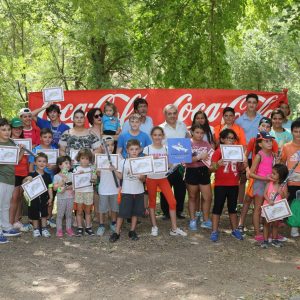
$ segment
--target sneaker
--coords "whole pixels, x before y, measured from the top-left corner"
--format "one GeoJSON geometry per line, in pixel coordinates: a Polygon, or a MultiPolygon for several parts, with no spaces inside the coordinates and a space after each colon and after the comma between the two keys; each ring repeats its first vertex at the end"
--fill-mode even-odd
{"type": "Polygon", "coordinates": [[[51,219],[47,220],[47,226],[50,226],[50,228],[56,228],[56,223],[54,219],[53,218],[49,218],[51,219]]]}
{"type": "Polygon", "coordinates": [[[110,230],[113,232],[117,231],[116,230],[116,224],[112,224],[111,222],[110,226],[110,230]]]}
{"type": "Polygon", "coordinates": [[[20,230],[23,226],[23,224],[19,221],[18,221],[13,224],[13,228],[16,229],[20,230]]]}
{"type": "Polygon", "coordinates": [[[48,238],[52,237],[51,236],[50,232],[45,228],[43,228],[42,231],[42,236],[48,238]]]}
{"type": "Polygon", "coordinates": [[[232,231],[231,236],[237,239],[238,240],[243,240],[243,237],[241,233],[238,229],[236,229],[232,231]]]}
{"type": "Polygon", "coordinates": [[[269,245],[268,241],[263,241],[260,246],[261,248],[266,249],[270,246],[269,245]]]}
{"type": "Polygon", "coordinates": [[[84,234],[83,228],[79,227],[81,228],[77,228],[76,232],[76,236],[79,237],[83,236],[84,234]]]}
{"type": "Polygon", "coordinates": [[[71,237],[75,235],[72,229],[73,228],[70,228],[66,229],[66,234],[70,237],[71,237]]]}
{"type": "Polygon", "coordinates": [[[279,234],[277,238],[279,242],[285,242],[289,239],[288,238],[281,235],[280,236],[279,234]]]}
{"type": "Polygon", "coordinates": [[[189,230],[193,231],[197,231],[197,220],[195,219],[191,220],[190,219],[189,226],[189,230]]]}
{"type": "Polygon", "coordinates": [[[33,230],[33,227],[31,223],[27,223],[29,224],[23,224],[23,225],[20,229],[21,232],[28,232],[33,230]]]}
{"type": "Polygon", "coordinates": [[[41,234],[39,229],[34,229],[33,232],[33,236],[34,238],[39,237],[41,237],[41,234]]]}
{"type": "Polygon", "coordinates": [[[197,223],[199,223],[199,224],[203,222],[203,212],[201,211],[199,211],[195,213],[196,219],[197,219],[197,223]]]}
{"type": "Polygon", "coordinates": [[[136,232],[134,231],[129,231],[128,235],[131,240],[135,241],[139,240],[139,238],[136,232]]]}
{"type": "Polygon", "coordinates": [[[1,232],[0,237],[0,244],[3,244],[8,243],[8,240],[1,232]]]}
{"type": "Polygon", "coordinates": [[[201,228],[212,229],[212,223],[210,219],[206,220],[208,221],[203,221],[201,224],[201,228]]]}
{"type": "Polygon", "coordinates": [[[271,245],[277,248],[279,248],[283,246],[282,242],[278,241],[280,240],[275,239],[273,241],[272,239],[271,245]]]}
{"type": "Polygon", "coordinates": [[[18,236],[22,233],[18,230],[14,229],[9,229],[11,230],[3,230],[3,235],[6,237],[18,236]]]}
{"type": "Polygon", "coordinates": [[[291,230],[291,237],[299,237],[300,236],[298,227],[292,227],[291,230]]]}
{"type": "Polygon", "coordinates": [[[218,231],[213,231],[210,236],[210,240],[213,242],[217,242],[219,238],[219,234],[218,231]]]}
{"type": "Polygon", "coordinates": [[[119,241],[120,235],[121,234],[118,234],[115,232],[110,236],[109,241],[113,243],[117,241],[118,239],[119,241]]]}
{"type": "Polygon", "coordinates": [[[259,229],[260,232],[263,232],[263,224],[260,224],[259,229]]]}
{"type": "Polygon", "coordinates": [[[238,226],[237,228],[240,232],[242,235],[246,235],[245,234],[244,226],[242,225],[238,226]]]}
{"type": "Polygon", "coordinates": [[[89,227],[85,229],[85,232],[90,236],[94,236],[95,234],[92,229],[93,228],[89,227]]]}
{"type": "Polygon", "coordinates": [[[56,236],[60,238],[63,237],[63,231],[61,230],[57,230],[56,235],[56,236]]]}
{"type": "Polygon", "coordinates": [[[103,226],[99,226],[96,233],[97,236],[103,236],[105,232],[105,227],[103,226]]]}
{"type": "Polygon", "coordinates": [[[260,242],[264,241],[264,239],[263,235],[257,235],[253,238],[258,242],[260,242]]]}
{"type": "Polygon", "coordinates": [[[157,235],[158,237],[158,227],[157,226],[153,226],[151,229],[151,235],[156,237],[157,235]]]}
{"type": "Polygon", "coordinates": [[[181,229],[177,227],[176,230],[173,230],[173,228],[170,232],[170,235],[173,236],[187,236],[187,233],[185,232],[181,229]]]}
{"type": "Polygon", "coordinates": [[[185,219],[185,215],[184,217],[181,213],[179,213],[176,215],[177,219],[185,219]]]}

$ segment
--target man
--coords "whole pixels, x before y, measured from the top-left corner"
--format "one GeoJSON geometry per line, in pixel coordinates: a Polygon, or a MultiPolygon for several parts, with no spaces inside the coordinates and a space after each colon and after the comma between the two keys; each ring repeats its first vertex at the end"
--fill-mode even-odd
{"type": "MultiPolygon", "coordinates": [[[[161,126],[164,130],[166,139],[171,138],[183,138],[190,137],[186,126],[183,122],[178,121],[178,110],[176,106],[172,104],[168,104],[163,111],[165,118],[165,122],[161,126]]],[[[186,188],[183,179],[182,171],[179,167],[177,170],[168,176],[169,183],[173,187],[174,191],[174,195],[176,199],[177,204],[176,209],[177,218],[182,219],[186,218],[182,214],[184,207],[184,203],[186,192],[186,188]]],[[[161,208],[163,212],[165,220],[169,218],[169,209],[168,204],[163,194],[161,192],[161,208]]]]}
{"type": "MultiPolygon", "coordinates": [[[[134,108],[134,112],[140,115],[141,117],[141,123],[140,130],[146,133],[150,136],[150,133],[153,126],[153,122],[151,117],[147,116],[148,108],[148,102],[143,98],[138,98],[134,100],[133,104],[134,108]]],[[[129,120],[126,120],[126,121],[123,125],[122,129],[122,133],[128,132],[130,129],[129,120]]]]}

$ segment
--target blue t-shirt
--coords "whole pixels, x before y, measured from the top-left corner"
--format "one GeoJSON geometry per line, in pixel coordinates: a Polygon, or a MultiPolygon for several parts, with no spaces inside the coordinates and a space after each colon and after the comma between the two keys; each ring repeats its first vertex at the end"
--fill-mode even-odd
{"type": "Polygon", "coordinates": [[[120,128],[120,122],[118,118],[114,116],[111,116],[103,115],[102,119],[103,127],[103,131],[107,130],[116,131],[120,128]]]}
{"type": "Polygon", "coordinates": [[[122,152],[121,153],[124,159],[125,157],[126,159],[127,155],[126,146],[128,141],[132,139],[135,139],[140,141],[140,145],[142,149],[141,152],[141,156],[142,154],[144,146],[145,147],[151,144],[152,144],[152,142],[149,136],[145,133],[141,131],[140,132],[139,134],[135,136],[130,134],[130,132],[126,132],[119,135],[117,147],[120,148],[122,148],[122,152]]]}
{"type": "Polygon", "coordinates": [[[52,145],[56,148],[54,149],[58,149],[58,143],[63,132],[70,129],[71,128],[67,125],[63,123],[60,123],[58,127],[56,127],[52,126],[51,122],[47,120],[37,117],[37,121],[36,123],[39,128],[48,128],[52,131],[53,135],[53,140],[52,145]]]}

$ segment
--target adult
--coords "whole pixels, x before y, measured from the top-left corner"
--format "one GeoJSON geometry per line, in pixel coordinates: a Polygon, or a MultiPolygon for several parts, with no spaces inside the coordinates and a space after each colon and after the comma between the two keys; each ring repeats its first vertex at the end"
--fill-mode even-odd
{"type": "MultiPolygon", "coordinates": [[[[183,122],[178,120],[178,108],[173,104],[169,104],[164,107],[163,111],[165,118],[165,122],[160,126],[164,129],[166,139],[171,138],[183,138],[190,137],[186,126],[183,122]]],[[[168,176],[169,183],[173,187],[174,191],[174,195],[177,203],[176,206],[176,212],[177,218],[182,219],[186,218],[182,214],[184,207],[184,203],[186,192],[186,188],[185,184],[183,180],[182,169],[178,168],[173,173],[168,176]]],[[[163,194],[161,192],[161,208],[165,219],[169,219],[169,207],[167,202],[163,194]]]]}
{"type": "Polygon", "coordinates": [[[290,116],[290,112],[291,113],[289,104],[284,102],[285,101],[280,101],[279,104],[279,110],[280,108],[283,112],[285,117],[283,121],[282,126],[283,128],[288,130],[291,131],[291,128],[292,120],[289,120],[288,117],[290,116]]]}
{"type": "Polygon", "coordinates": [[[96,135],[99,139],[100,140],[102,139],[103,129],[102,117],[103,115],[102,110],[99,108],[93,108],[88,111],[87,116],[90,126],[91,124],[90,132],[96,135]]]}
{"type": "MultiPolygon", "coordinates": [[[[140,130],[146,133],[150,136],[151,131],[153,127],[153,121],[151,117],[147,116],[148,110],[148,102],[143,98],[138,98],[134,100],[133,104],[134,108],[134,112],[140,115],[141,117],[141,123],[140,130]]],[[[126,120],[122,128],[122,133],[128,132],[130,129],[129,120],[126,120]]]]}
{"type": "Polygon", "coordinates": [[[33,111],[32,112],[32,118],[40,129],[47,128],[48,128],[52,131],[53,135],[53,139],[52,144],[55,148],[58,148],[58,143],[62,134],[67,130],[71,128],[70,127],[61,121],[60,118],[61,113],[60,109],[58,105],[51,102],[50,102],[45,106],[37,109],[33,111]],[[38,117],[38,114],[44,110],[46,109],[46,114],[49,120],[41,119],[43,118],[38,117]]]}

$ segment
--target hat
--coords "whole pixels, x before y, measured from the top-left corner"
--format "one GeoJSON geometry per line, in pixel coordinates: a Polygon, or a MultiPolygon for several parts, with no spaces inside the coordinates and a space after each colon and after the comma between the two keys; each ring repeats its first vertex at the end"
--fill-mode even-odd
{"type": "Polygon", "coordinates": [[[275,138],[268,133],[264,131],[261,132],[257,134],[257,139],[260,140],[274,139],[275,138]]]}
{"type": "Polygon", "coordinates": [[[23,124],[22,120],[17,117],[13,118],[10,122],[11,126],[14,128],[22,127],[23,125],[23,124]]]}
{"type": "Polygon", "coordinates": [[[30,109],[28,108],[22,108],[19,112],[19,117],[23,116],[21,115],[28,113],[26,114],[31,114],[32,113],[30,109]]]}
{"type": "Polygon", "coordinates": [[[107,136],[103,137],[103,139],[105,142],[110,141],[114,141],[114,140],[112,136],[107,136]]]}
{"type": "Polygon", "coordinates": [[[270,118],[264,117],[260,119],[259,124],[260,126],[262,123],[266,123],[270,125],[271,127],[272,125],[272,123],[270,118]]]}

